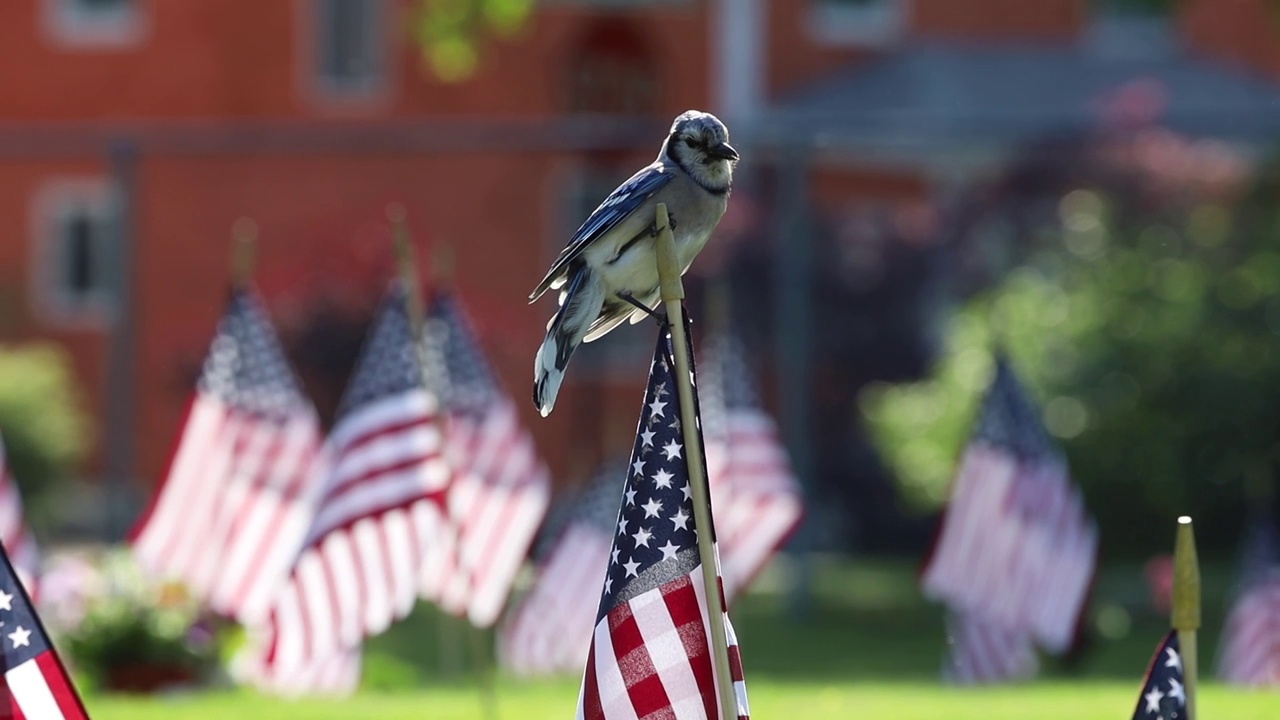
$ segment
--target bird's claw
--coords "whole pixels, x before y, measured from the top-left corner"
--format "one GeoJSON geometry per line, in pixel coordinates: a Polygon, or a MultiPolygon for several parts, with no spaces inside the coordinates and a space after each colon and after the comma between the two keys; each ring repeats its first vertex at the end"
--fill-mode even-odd
{"type": "MultiPolygon", "coordinates": [[[[648,236],[656,238],[659,234],[661,230],[658,225],[656,217],[647,228],[648,236]]],[[[668,215],[668,225],[673,232],[677,229],[677,223],[675,217],[671,215],[668,215]]]]}
{"type": "Polygon", "coordinates": [[[616,294],[618,298],[640,310],[658,322],[661,326],[666,326],[667,322],[665,315],[660,315],[639,301],[632,295],[628,293],[620,292],[616,294]]]}

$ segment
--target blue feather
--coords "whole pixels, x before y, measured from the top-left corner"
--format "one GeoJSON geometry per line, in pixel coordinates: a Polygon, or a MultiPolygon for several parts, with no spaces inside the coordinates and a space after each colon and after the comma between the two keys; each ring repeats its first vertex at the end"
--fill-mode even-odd
{"type": "Polygon", "coordinates": [[[549,287],[552,280],[564,273],[573,261],[594,242],[608,233],[645,204],[654,194],[671,180],[672,174],[658,163],[642,169],[612,192],[592,213],[576,232],[557,258],[531,298],[535,298],[549,287]]]}

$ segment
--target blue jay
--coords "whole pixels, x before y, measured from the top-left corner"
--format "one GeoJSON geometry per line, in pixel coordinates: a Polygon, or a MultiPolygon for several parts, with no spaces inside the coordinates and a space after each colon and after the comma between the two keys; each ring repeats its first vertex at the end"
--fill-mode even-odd
{"type": "Polygon", "coordinates": [[[633,325],[652,312],[660,300],[655,241],[658,231],[655,217],[656,203],[666,203],[682,274],[704,246],[726,210],[737,153],[728,142],[728,129],[712,114],[690,110],[676,117],[655,161],[631,177],[608,196],[575,233],[529,298],[534,303],[549,289],[559,289],[559,309],[549,321],[546,336],[536,355],[533,400],[544,418],[552,411],[570,356],[580,344],[600,338],[629,318],[633,325]]]}

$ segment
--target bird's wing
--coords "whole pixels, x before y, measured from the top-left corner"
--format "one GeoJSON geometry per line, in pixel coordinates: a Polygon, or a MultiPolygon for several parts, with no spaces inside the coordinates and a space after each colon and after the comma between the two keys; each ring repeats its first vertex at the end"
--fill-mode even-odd
{"type": "Polygon", "coordinates": [[[578,257],[594,242],[615,228],[671,180],[672,173],[660,163],[656,163],[641,170],[612,192],[592,213],[576,232],[556,259],[551,268],[530,296],[530,301],[536,301],[568,267],[578,257]]]}

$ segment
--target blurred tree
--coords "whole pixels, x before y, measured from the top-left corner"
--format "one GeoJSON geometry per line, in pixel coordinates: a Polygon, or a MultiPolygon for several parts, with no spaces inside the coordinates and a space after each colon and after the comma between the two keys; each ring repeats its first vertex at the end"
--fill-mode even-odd
{"type": "Polygon", "coordinates": [[[93,441],[91,418],[84,411],[78,389],[74,385],[74,372],[69,355],[53,344],[40,344],[0,347],[0,429],[7,454],[9,467],[21,491],[28,522],[40,534],[55,514],[59,490],[65,487],[77,465],[84,459],[93,441]]]}
{"type": "Polygon", "coordinates": [[[1204,551],[1221,552],[1233,547],[1243,516],[1246,483],[1275,474],[1280,442],[1280,211],[1280,173],[1266,172],[1250,197],[1232,200],[1229,161],[1214,147],[1184,142],[1160,132],[1160,154],[1131,153],[1134,148],[1152,149],[1150,132],[1088,144],[1098,152],[1078,154],[1072,172],[1060,176],[1052,221],[1039,224],[1008,259],[1017,266],[995,287],[976,293],[952,319],[945,353],[930,380],[905,386],[874,385],[862,393],[859,403],[876,439],[894,467],[907,494],[919,508],[935,508],[944,502],[955,462],[970,431],[976,404],[989,379],[993,345],[1004,345],[1042,404],[1045,425],[1061,441],[1102,529],[1105,552],[1128,555],[1167,550],[1171,519],[1181,513],[1195,514],[1204,551]]]}
{"type": "Polygon", "coordinates": [[[414,0],[411,22],[411,33],[421,49],[424,68],[440,79],[450,82],[458,82],[469,78],[477,68],[481,37],[486,31],[501,36],[510,36],[523,26],[533,7],[533,0],[414,0]]]}

